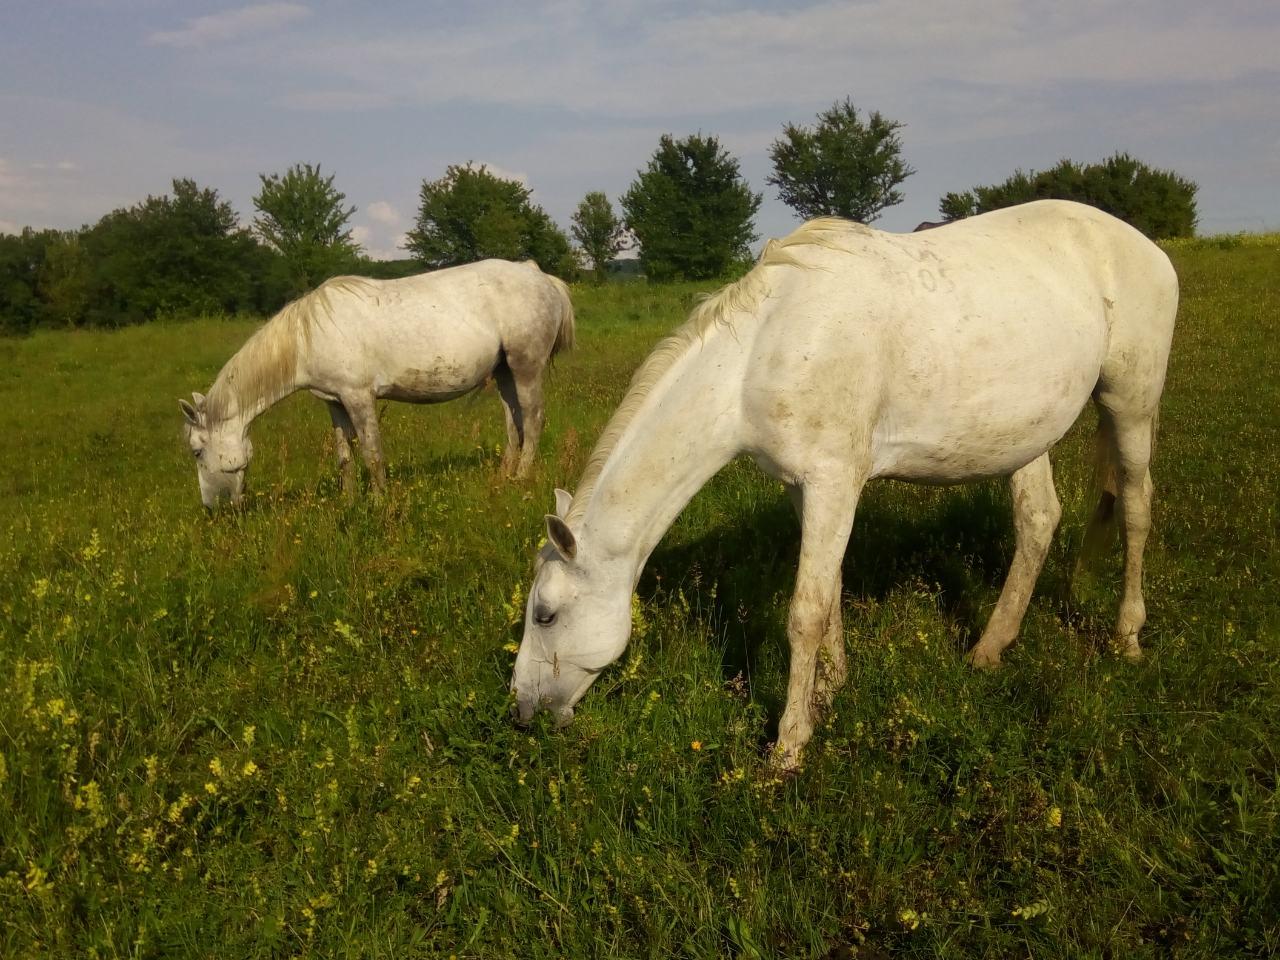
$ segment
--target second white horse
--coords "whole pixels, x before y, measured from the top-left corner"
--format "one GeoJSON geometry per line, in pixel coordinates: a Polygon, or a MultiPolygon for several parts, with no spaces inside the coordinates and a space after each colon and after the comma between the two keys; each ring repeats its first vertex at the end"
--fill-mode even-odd
{"type": "Polygon", "coordinates": [[[530,263],[489,260],[402,279],[383,281],[354,277],[336,277],[286,307],[257,331],[222,369],[209,392],[179,402],[186,421],[186,437],[195,458],[202,501],[210,508],[223,498],[239,501],[253,448],[247,434],[252,420],[280,400],[304,388],[328,402],[344,491],[353,496],[355,480],[350,444],[356,437],[376,491],[385,487],[385,471],[375,403],[381,398],[427,404],[445,401],[469,392],[493,376],[506,411],[508,442],[503,460],[504,472],[525,475],[532,466],[543,424],[542,375],[552,356],[574,345],[574,316],[567,286],[530,263]]]}

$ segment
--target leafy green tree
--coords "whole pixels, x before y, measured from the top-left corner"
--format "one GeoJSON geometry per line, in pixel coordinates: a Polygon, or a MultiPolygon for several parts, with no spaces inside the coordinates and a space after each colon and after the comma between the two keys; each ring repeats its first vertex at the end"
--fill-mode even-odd
{"type": "Polygon", "coordinates": [[[516,181],[501,178],[489,172],[485,165],[450,165],[441,179],[423,182],[420,193],[420,206],[415,228],[407,234],[406,248],[431,267],[446,267],[494,257],[512,260],[532,259],[545,271],[570,279],[576,270],[567,238],[540,206],[532,203],[530,190],[516,181]]]}
{"type": "Polygon", "coordinates": [[[43,307],[37,291],[38,278],[45,259],[45,252],[50,232],[37,231],[27,226],[20,234],[0,234],[0,333],[11,335],[28,333],[41,323],[43,307]]]}
{"type": "Polygon", "coordinates": [[[1050,169],[1038,172],[1017,171],[1004,182],[989,186],[979,186],[961,193],[947,193],[940,202],[940,211],[946,219],[952,220],[1037,199],[1068,199],[1096,206],[1129,223],[1153,239],[1193,236],[1197,220],[1196,196],[1198,185],[1170,171],[1154,169],[1125,153],[1118,153],[1099,163],[1084,166],[1066,158],[1050,169]]]}
{"type": "Polygon", "coordinates": [[[786,124],[782,137],[774,141],[768,151],[775,170],[765,181],[779,188],[780,198],[803,219],[825,216],[839,216],[865,223],[873,222],[885,208],[901,203],[905,195],[896,188],[916,171],[902,160],[899,133],[904,124],[886,119],[879,111],[870,113],[865,123],[848,97],[818,115],[814,128],[786,124]]]}
{"type": "Polygon", "coordinates": [[[344,206],[345,195],[334,186],[334,175],[322,176],[320,165],[308,164],[293,165],[283,174],[260,175],[261,188],[253,201],[258,214],[253,223],[256,233],[283,259],[292,297],[308,291],[330,277],[354,269],[360,248],[352,239],[348,223],[357,208],[344,206]]]}
{"type": "Polygon", "coordinates": [[[572,218],[572,234],[591,265],[598,283],[604,280],[609,262],[628,244],[625,226],[616,215],[606,195],[598,190],[587,194],[578,206],[572,218]]]}
{"type": "Polygon", "coordinates": [[[664,134],[652,158],[621,199],[627,225],[636,238],[644,271],[651,280],[706,279],[723,276],[732,263],[746,255],[749,244],[756,239],[753,220],[763,197],[752,191],[740,175],[738,161],[721,148],[716,137],[697,134],[678,141],[664,134]]]}
{"type": "Polygon", "coordinates": [[[135,206],[110,213],[83,234],[80,241],[92,265],[86,322],[92,325],[114,326],[153,319],[158,315],[232,312],[262,308],[263,251],[248,231],[240,227],[235,211],[212,189],[202,189],[191,179],[174,179],[172,196],[150,197],[135,206]]]}
{"type": "Polygon", "coordinates": [[[44,257],[38,276],[38,291],[45,308],[46,321],[50,326],[75,327],[83,324],[90,304],[92,285],[92,264],[81,241],[81,233],[76,230],[62,233],[52,231],[45,246],[44,257]]]}

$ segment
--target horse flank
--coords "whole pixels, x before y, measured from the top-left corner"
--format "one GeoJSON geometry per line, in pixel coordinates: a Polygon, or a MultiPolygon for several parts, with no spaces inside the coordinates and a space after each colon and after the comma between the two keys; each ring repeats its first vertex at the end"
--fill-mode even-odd
{"type": "Polygon", "coordinates": [[[239,351],[224,365],[209,392],[207,400],[207,415],[210,421],[216,423],[247,410],[253,410],[262,399],[274,399],[293,387],[296,377],[299,343],[310,344],[312,330],[323,319],[333,320],[335,294],[368,295],[373,283],[365,277],[340,276],[328,280],[312,291],[290,302],[255,332],[239,351]]]}
{"type": "Polygon", "coordinates": [[[639,409],[662,378],[696,341],[701,343],[708,331],[717,326],[731,329],[734,315],[752,312],[758,308],[766,292],[765,270],[770,267],[791,266],[806,270],[816,268],[791,252],[793,247],[815,246],[842,252],[851,252],[851,237],[871,232],[866,226],[836,217],[825,217],[808,221],[784,238],[769,240],[754,266],[745,276],[709,295],[693,309],[687,321],[660,342],[637,369],[620,404],[600,435],[581,476],[565,522],[571,522],[581,516],[604,466],[639,409]]]}

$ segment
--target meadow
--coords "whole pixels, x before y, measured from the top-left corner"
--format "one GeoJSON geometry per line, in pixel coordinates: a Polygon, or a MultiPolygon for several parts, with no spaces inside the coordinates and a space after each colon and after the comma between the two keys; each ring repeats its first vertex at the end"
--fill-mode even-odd
{"type": "Polygon", "coordinates": [[[1020,636],[995,674],[973,673],[961,660],[997,597],[1014,540],[1003,483],[937,490],[881,481],[865,493],[845,566],[844,614],[851,673],[794,778],[777,778],[763,760],[786,685],[785,612],[797,554],[797,525],[782,489],[747,463],[733,463],[696,497],[654,553],[634,600],[634,637],[625,658],[593,687],[569,729],[513,727],[506,693],[536,548],[555,485],[570,488],[637,363],[707,289],[696,285],[575,287],[579,348],[554,366],[541,461],[527,482],[498,476],[503,417],[493,389],[431,409],[388,403],[382,417],[392,487],[385,501],[345,504],[337,489],[323,405],[300,394],[258,420],[247,505],[206,516],[175,398],[205,389],[254,324],[219,318],[0,341],[0,955],[7,957],[1224,957],[1280,954],[1280,551],[1276,540],[1280,406],[1280,237],[1170,244],[1184,289],[1157,450],[1155,526],[1148,550],[1146,660],[1130,665],[1107,649],[1118,597],[1119,551],[1071,582],[1078,542],[1093,502],[1088,454],[1095,419],[1089,410],[1053,454],[1064,519],[1020,636]]]}

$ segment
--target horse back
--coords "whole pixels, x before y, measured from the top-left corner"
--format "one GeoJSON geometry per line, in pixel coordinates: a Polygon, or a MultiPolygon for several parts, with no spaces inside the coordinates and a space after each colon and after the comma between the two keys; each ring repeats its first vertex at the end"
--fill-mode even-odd
{"type": "Polygon", "coordinates": [[[763,308],[744,391],[757,440],[792,448],[792,459],[804,459],[801,447],[858,449],[870,463],[869,474],[944,484],[1009,473],[1033,459],[1065,434],[1098,384],[1115,336],[1145,343],[1164,339],[1166,358],[1168,333],[1149,319],[1168,307],[1144,307],[1168,282],[1158,249],[1124,224],[1077,204],[1035,206],[1020,213],[982,217],[913,236],[860,231],[849,250],[815,249],[791,268],[778,268],[779,282],[763,308]]]}

